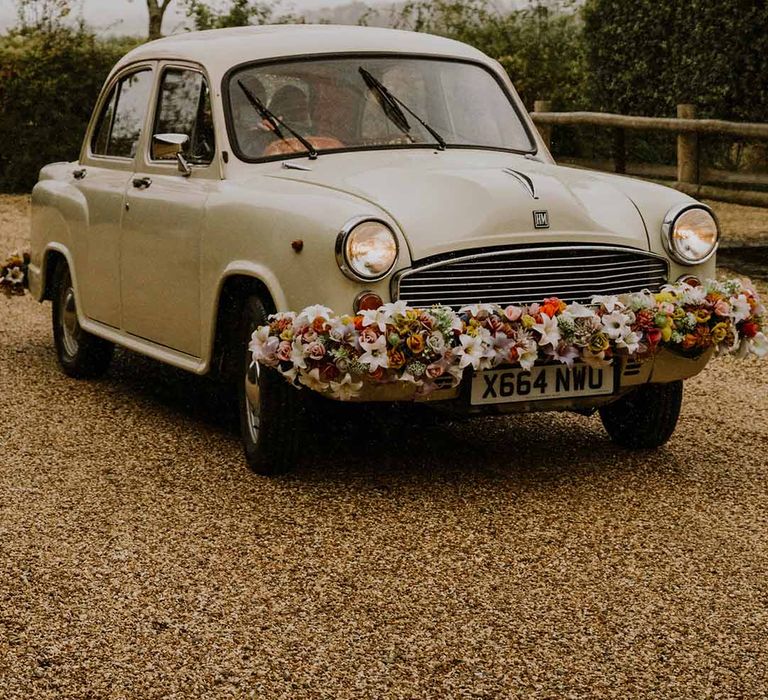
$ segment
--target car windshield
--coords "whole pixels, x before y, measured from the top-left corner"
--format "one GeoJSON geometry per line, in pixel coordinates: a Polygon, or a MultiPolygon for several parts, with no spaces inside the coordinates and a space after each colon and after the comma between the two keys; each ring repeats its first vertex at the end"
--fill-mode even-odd
{"type": "Polygon", "coordinates": [[[239,156],[252,161],[308,152],[308,142],[316,152],[407,147],[469,147],[529,152],[535,149],[530,136],[509,96],[491,72],[477,64],[448,60],[401,57],[374,58],[359,56],[353,57],[301,60],[255,65],[235,71],[230,77],[228,89],[233,128],[239,156]]]}

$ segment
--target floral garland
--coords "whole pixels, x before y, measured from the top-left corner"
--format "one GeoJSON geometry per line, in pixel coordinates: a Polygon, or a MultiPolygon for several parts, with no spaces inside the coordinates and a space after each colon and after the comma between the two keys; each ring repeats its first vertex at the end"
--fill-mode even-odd
{"type": "Polygon", "coordinates": [[[405,302],[390,303],[354,316],[337,316],[325,306],[311,306],[298,313],[278,313],[254,332],[250,346],[254,362],[277,369],[288,381],[345,401],[360,395],[365,383],[410,382],[422,396],[444,385],[457,386],[467,368],[482,370],[502,365],[517,365],[529,370],[538,361],[555,361],[571,366],[578,361],[594,366],[609,366],[616,357],[644,358],[665,347],[692,358],[714,347],[718,354],[768,356],[768,315],[750,282],[737,280],[722,282],[709,280],[698,287],[687,284],[666,285],[658,294],[647,291],[615,296],[594,296],[590,305],[567,304],[555,297],[527,306],[479,304],[462,308],[458,313],[439,305],[428,310],[409,308],[405,302]]]}
{"type": "Polygon", "coordinates": [[[7,261],[0,266],[0,292],[4,293],[7,297],[16,296],[23,296],[27,287],[27,275],[30,257],[27,253],[22,254],[15,252],[9,257],[7,261]]]}

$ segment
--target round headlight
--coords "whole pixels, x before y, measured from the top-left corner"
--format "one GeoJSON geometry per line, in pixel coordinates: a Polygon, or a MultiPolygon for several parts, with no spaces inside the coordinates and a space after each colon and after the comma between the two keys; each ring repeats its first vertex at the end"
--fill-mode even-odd
{"type": "Polygon", "coordinates": [[[717,222],[712,213],[706,208],[696,205],[673,209],[664,220],[663,235],[664,243],[670,255],[679,262],[688,265],[693,265],[705,262],[713,255],[717,247],[719,236],[719,230],[717,222]]]}
{"type": "Polygon", "coordinates": [[[395,265],[398,255],[398,242],[394,233],[385,222],[375,219],[365,219],[350,222],[338,236],[336,252],[339,265],[344,274],[358,281],[377,281],[386,277],[395,265]]]}

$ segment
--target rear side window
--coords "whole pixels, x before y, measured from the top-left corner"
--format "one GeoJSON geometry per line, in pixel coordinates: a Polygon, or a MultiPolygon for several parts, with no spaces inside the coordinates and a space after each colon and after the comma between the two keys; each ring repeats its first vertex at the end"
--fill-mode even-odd
{"type": "Polygon", "coordinates": [[[113,89],[101,113],[92,142],[92,153],[99,155],[130,158],[135,156],[146,116],[152,85],[152,70],[146,69],[132,74],[120,80],[113,89]]]}
{"type": "MultiPolygon", "coordinates": [[[[210,94],[206,80],[200,72],[186,69],[167,69],[163,75],[154,127],[153,135],[171,134],[186,137],[186,141],[182,147],[182,152],[188,161],[192,163],[206,165],[212,161],[215,150],[214,135],[210,94]]],[[[174,159],[175,155],[163,144],[153,138],[152,149],[152,160],[174,159]]]]}

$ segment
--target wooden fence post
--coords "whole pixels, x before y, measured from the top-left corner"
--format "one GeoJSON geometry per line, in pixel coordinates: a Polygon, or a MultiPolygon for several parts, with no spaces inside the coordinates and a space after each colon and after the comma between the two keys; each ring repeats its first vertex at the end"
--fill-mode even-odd
{"type": "MultiPolygon", "coordinates": [[[[694,184],[699,184],[699,165],[698,134],[682,132],[677,136],[677,179],[679,183],[694,184]]],[[[696,107],[692,104],[677,104],[677,117],[683,119],[696,119],[696,107]]]]}
{"type": "MultiPolygon", "coordinates": [[[[548,150],[551,148],[551,127],[546,125],[537,125],[537,128],[548,150]]],[[[534,104],[534,112],[551,112],[551,102],[546,100],[536,100],[534,104]]]]}
{"type": "Polygon", "coordinates": [[[614,168],[615,172],[621,174],[626,174],[627,166],[625,129],[618,127],[613,129],[613,149],[614,168]]]}

